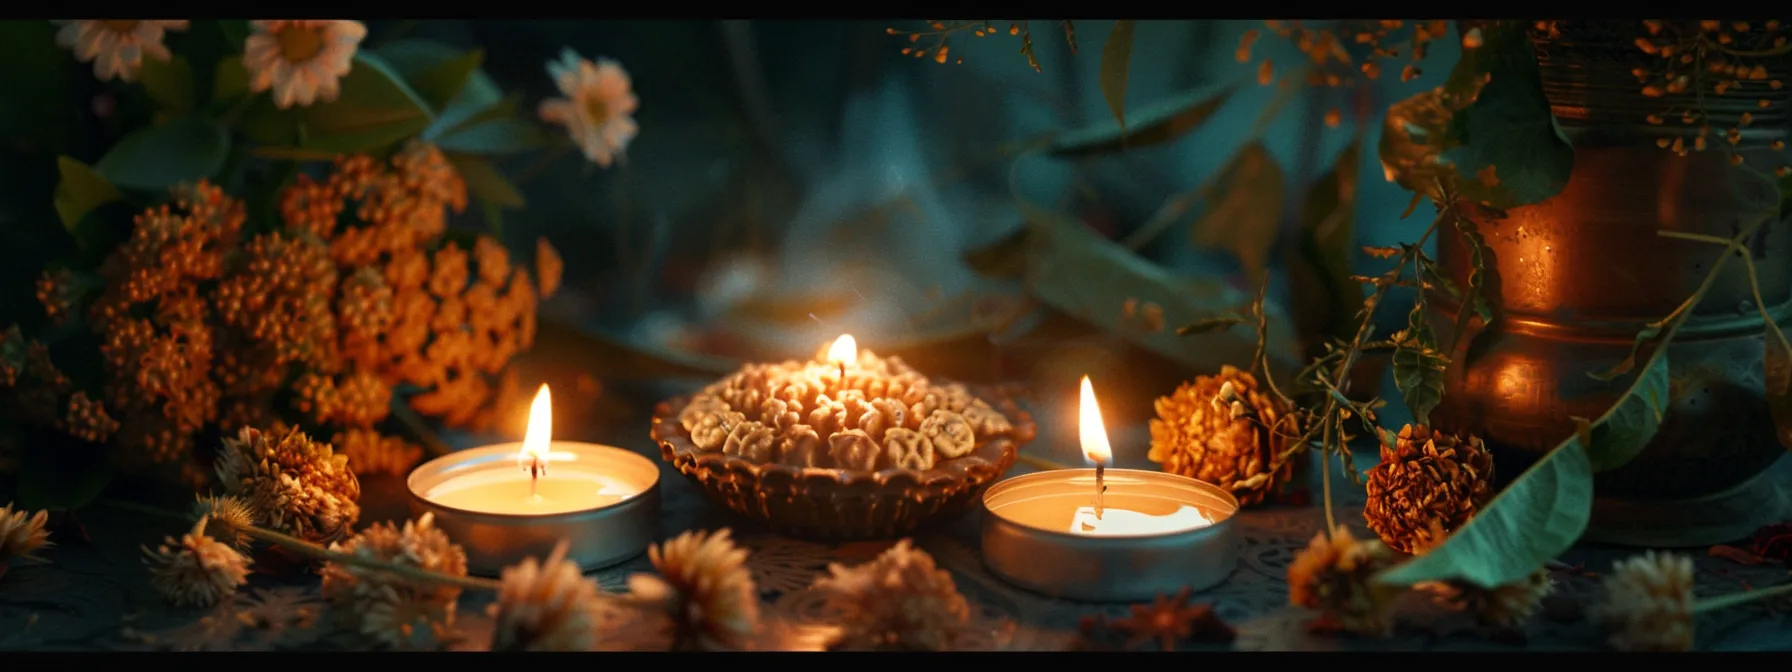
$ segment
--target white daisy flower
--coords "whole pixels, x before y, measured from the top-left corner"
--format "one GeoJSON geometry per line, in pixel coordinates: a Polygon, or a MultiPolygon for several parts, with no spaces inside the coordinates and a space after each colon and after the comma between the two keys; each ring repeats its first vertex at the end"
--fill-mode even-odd
{"type": "Polygon", "coordinates": [[[339,79],[350,71],[353,57],[367,31],[360,21],[344,20],[251,20],[253,32],[246,40],[243,63],[250,76],[251,92],[272,91],[276,105],[282,109],[336,100],[340,92],[339,79]]]}
{"type": "Polygon", "coordinates": [[[190,21],[182,20],[57,20],[52,22],[60,27],[55,39],[58,45],[72,50],[80,62],[92,62],[96,76],[103,82],[115,77],[126,82],[135,82],[141,67],[145,54],[167,62],[172,56],[163,42],[166,31],[185,31],[190,21]]]}
{"type": "Polygon", "coordinates": [[[639,129],[631,116],[638,106],[638,100],[631,90],[631,81],[626,71],[615,61],[601,58],[594,63],[569,48],[563,51],[559,61],[549,61],[547,69],[566,98],[551,98],[540,103],[539,113],[543,120],[563,126],[591,162],[606,168],[620,157],[639,129]]]}

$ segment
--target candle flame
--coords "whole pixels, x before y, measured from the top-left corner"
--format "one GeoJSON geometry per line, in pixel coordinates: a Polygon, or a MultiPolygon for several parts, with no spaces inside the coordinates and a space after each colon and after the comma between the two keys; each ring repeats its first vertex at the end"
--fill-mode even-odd
{"type": "Polygon", "coordinates": [[[857,350],[855,338],[848,334],[843,334],[834,341],[827,353],[827,362],[840,364],[851,363],[857,359],[857,350]]]}
{"type": "Polygon", "coordinates": [[[1089,376],[1083,376],[1081,383],[1081,394],[1079,414],[1079,427],[1081,447],[1087,459],[1093,462],[1105,466],[1113,460],[1109,441],[1089,376]]]}
{"type": "Polygon", "coordinates": [[[548,386],[543,384],[531,405],[527,427],[522,447],[522,458],[525,462],[530,458],[535,458],[545,462],[549,459],[551,444],[551,431],[552,417],[551,398],[548,386]]]}

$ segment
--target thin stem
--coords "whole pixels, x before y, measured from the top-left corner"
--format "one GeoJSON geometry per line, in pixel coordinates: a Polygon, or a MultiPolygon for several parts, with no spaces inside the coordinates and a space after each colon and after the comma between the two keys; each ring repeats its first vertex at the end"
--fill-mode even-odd
{"type": "MultiPolygon", "coordinates": [[[[1324,448],[1331,443],[1332,427],[1329,417],[1325,419],[1324,440],[1321,451],[1322,489],[1322,496],[1325,504],[1323,508],[1326,522],[1325,534],[1329,540],[1336,525],[1332,505],[1329,459],[1330,453],[1324,448]]],[[[1340,453],[1340,460],[1345,459],[1340,453]]]]}
{"type": "Polygon", "coordinates": [[[1792,582],[1762,589],[1744,591],[1712,598],[1708,598],[1695,601],[1691,609],[1693,615],[1730,607],[1778,595],[1792,593],[1792,582]]]}
{"type": "MultiPolygon", "coordinates": [[[[452,585],[478,590],[497,590],[500,583],[487,579],[451,576],[414,567],[382,561],[353,554],[330,550],[317,544],[283,534],[251,526],[232,525],[228,520],[213,517],[213,521],[251,538],[278,546],[313,558],[385,572],[411,580],[452,585]]],[[[95,502],[110,507],[190,523],[194,522],[194,517],[126,501],[103,499],[95,502]]]]}
{"type": "Polygon", "coordinates": [[[423,446],[432,456],[439,457],[453,451],[404,400],[394,396],[390,405],[390,414],[399,421],[406,431],[423,446]]]}

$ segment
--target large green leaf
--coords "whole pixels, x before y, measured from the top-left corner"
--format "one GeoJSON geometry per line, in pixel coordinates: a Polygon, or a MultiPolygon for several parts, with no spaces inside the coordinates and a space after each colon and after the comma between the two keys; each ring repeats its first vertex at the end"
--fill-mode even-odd
{"type": "Polygon", "coordinates": [[[493,80],[478,67],[479,59],[472,54],[461,52],[445,44],[419,39],[405,39],[378,48],[377,53],[429,101],[436,111],[436,122],[423,133],[424,137],[434,139],[469,123],[501,101],[503,96],[493,80]]]}
{"type": "Polygon", "coordinates": [[[313,105],[305,109],[303,116],[309,137],[336,134],[359,133],[394,125],[415,123],[415,119],[424,119],[424,127],[435,118],[428,105],[395,70],[375,54],[364,52],[355,56],[352,69],[341,81],[341,91],[337,101],[313,105]]]}
{"type": "Polygon", "coordinates": [[[55,191],[55,208],[65,228],[73,233],[83,217],[96,208],[107,203],[119,200],[123,197],[106,178],[85,164],[66,156],[57,158],[60,178],[55,191]]]}
{"type": "Polygon", "coordinates": [[[195,181],[213,176],[223,164],[228,154],[230,138],[226,129],[212,120],[196,116],[184,116],[160,125],[142,128],[126,136],[99,161],[96,168],[112,184],[128,188],[147,190],[161,190],[179,183],[195,181]]]}
{"type": "Polygon", "coordinates": [[[1380,152],[1383,163],[1396,181],[1410,190],[1441,199],[1437,186],[1453,189],[1470,200],[1502,210],[1539,202],[1559,193],[1566,184],[1573,165],[1573,151],[1556,122],[1543,91],[1533,49],[1519,21],[1499,21],[1482,24],[1483,46],[1465,50],[1447,84],[1435,90],[1424,92],[1391,107],[1385,120],[1380,152]]]}
{"type": "Polygon", "coordinates": [[[1261,277],[1270,251],[1279,232],[1283,210],[1285,185],[1283,173],[1261,142],[1252,142],[1241,149],[1223,169],[1215,188],[1218,197],[1194,223],[1192,240],[1199,246],[1228,251],[1237,259],[1248,277],[1254,279],[1261,277]]]}
{"type": "Polygon", "coordinates": [[[144,58],[139,76],[139,80],[150,98],[168,114],[176,116],[184,114],[191,110],[195,102],[195,87],[194,74],[188,61],[183,56],[173,56],[170,60],[164,61],[151,57],[144,58]]]}
{"type": "Polygon", "coordinates": [[[1125,105],[1129,66],[1134,34],[1134,20],[1117,20],[1104,46],[1101,60],[1100,89],[1124,136],[1126,128],[1125,105]]]}
{"type": "MultiPolygon", "coordinates": [[[[1040,301],[1071,316],[1127,338],[1144,349],[1199,370],[1211,370],[1223,365],[1250,361],[1257,351],[1256,335],[1242,332],[1212,335],[1195,344],[1170,330],[1143,330],[1124,311],[1128,300],[1160,307],[1164,324],[1185,324],[1247,304],[1251,297],[1224,283],[1180,277],[1094,232],[1082,223],[1017,199],[1031,230],[1023,238],[1028,246],[1025,282],[1030,293],[1040,301]]],[[[1292,361],[1294,346],[1286,315],[1275,311],[1268,353],[1281,364],[1292,361]]]]}
{"type": "Polygon", "coordinates": [[[465,182],[471,195],[483,202],[505,208],[516,209],[525,206],[524,196],[509,182],[504,178],[490,162],[480,158],[456,155],[448,157],[465,182]]]}
{"type": "Polygon", "coordinates": [[[1310,345],[1324,342],[1332,338],[1350,338],[1355,328],[1352,318],[1364,300],[1361,285],[1353,279],[1355,242],[1354,224],[1361,146],[1360,140],[1347,146],[1327,173],[1313,183],[1302,202],[1298,245],[1290,250],[1295,259],[1287,264],[1293,303],[1304,307],[1294,315],[1303,341],[1310,345]]]}
{"type": "Polygon", "coordinates": [[[448,132],[489,120],[513,116],[520,109],[521,99],[520,93],[508,97],[504,96],[493,80],[482,71],[475,71],[462,89],[437,116],[437,121],[424,134],[426,138],[434,138],[448,132]]]}
{"type": "Polygon", "coordinates": [[[214,104],[232,101],[248,93],[249,76],[240,58],[226,57],[218,62],[215,68],[211,98],[214,104]]]}
{"type": "Polygon", "coordinates": [[[1236,86],[1205,88],[1168,99],[1134,112],[1130,122],[1124,130],[1118,121],[1103,123],[1084,129],[1065,133],[1054,143],[1049,153],[1061,157],[1081,157],[1105,154],[1125,149],[1165,143],[1185,135],[1203,123],[1228,101],[1236,86]]]}
{"type": "Polygon", "coordinates": [[[526,151],[542,147],[546,141],[538,127],[522,120],[511,118],[498,118],[482,122],[470,124],[442,136],[436,143],[444,149],[469,154],[508,154],[526,151]]]}
{"type": "MultiPolygon", "coordinates": [[[[380,126],[363,130],[308,137],[297,149],[306,151],[327,153],[331,155],[363,153],[374,153],[417,135],[429,124],[429,119],[420,117],[414,117],[399,120],[380,126]]],[[[271,147],[268,151],[279,151],[271,147]]]]}
{"type": "Polygon", "coordinates": [[[1668,363],[1665,355],[1658,355],[1609,412],[1551,450],[1438,547],[1376,576],[1378,582],[1405,586],[1428,581],[1461,580],[1487,589],[1520,580],[1573,545],[1583,535],[1590,517],[1593,495],[1593,473],[1623,465],[1654,438],[1668,399],[1668,363]]]}
{"type": "Polygon", "coordinates": [[[466,85],[473,73],[478,71],[484,59],[484,51],[475,49],[460,55],[453,59],[423,71],[412,77],[406,77],[421,96],[437,110],[444,109],[466,85]]]}

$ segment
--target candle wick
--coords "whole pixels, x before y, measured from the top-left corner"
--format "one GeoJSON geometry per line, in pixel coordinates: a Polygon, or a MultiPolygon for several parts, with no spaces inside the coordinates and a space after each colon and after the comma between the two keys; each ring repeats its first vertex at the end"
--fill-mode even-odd
{"type": "Polygon", "coordinates": [[[541,463],[540,457],[532,454],[529,468],[529,472],[531,477],[530,484],[531,499],[538,497],[538,478],[545,473],[545,467],[541,463]]]}
{"type": "Polygon", "coordinates": [[[1096,472],[1096,492],[1094,502],[1094,515],[1097,520],[1102,519],[1104,507],[1104,495],[1105,491],[1104,476],[1104,466],[1098,463],[1095,468],[1096,472]]]}

